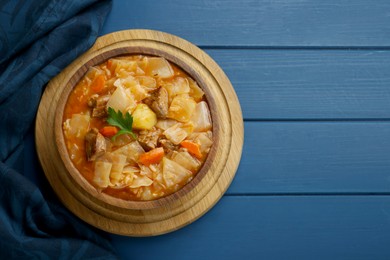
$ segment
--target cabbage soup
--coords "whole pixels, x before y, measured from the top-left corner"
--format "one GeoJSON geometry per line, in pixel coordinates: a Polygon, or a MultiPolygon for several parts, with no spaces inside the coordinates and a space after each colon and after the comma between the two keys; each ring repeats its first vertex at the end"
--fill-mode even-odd
{"type": "Polygon", "coordinates": [[[212,122],[209,108],[202,90],[194,80],[184,71],[164,58],[141,55],[131,55],[112,58],[88,70],[71,92],[65,106],[63,120],[63,133],[69,157],[82,176],[97,189],[111,196],[126,200],[154,200],[168,195],[180,189],[193,179],[201,168],[207,157],[213,142],[212,133],[212,122]]]}

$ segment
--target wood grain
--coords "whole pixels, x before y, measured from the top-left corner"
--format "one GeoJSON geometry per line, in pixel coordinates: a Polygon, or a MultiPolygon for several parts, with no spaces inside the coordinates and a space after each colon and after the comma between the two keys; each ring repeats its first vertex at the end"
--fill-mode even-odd
{"type": "Polygon", "coordinates": [[[229,0],[198,1],[186,0],[179,0],[165,1],[156,4],[154,0],[135,0],[131,1],[114,1],[112,10],[103,29],[104,34],[129,28],[150,28],[175,34],[201,46],[243,46],[280,46],[284,47],[299,46],[340,46],[344,47],[365,46],[390,46],[390,40],[387,36],[390,31],[390,17],[388,13],[390,2],[386,0],[374,0],[369,2],[362,0],[347,1],[331,0],[294,1],[286,0],[273,1],[267,0],[245,0],[241,1],[229,0]]]}
{"type": "Polygon", "coordinates": [[[175,230],[194,221],[202,215],[216,203],[226,190],[234,176],[240,159],[243,141],[243,128],[241,110],[235,93],[227,77],[214,61],[197,47],[177,37],[159,32],[143,30],[132,30],[119,32],[101,37],[91,49],[75,61],[49,83],[43,96],[38,112],[36,124],[36,138],[38,154],[47,178],[62,202],[74,213],[82,219],[91,224],[106,231],[125,235],[138,236],[156,235],[175,230]],[[66,159],[64,148],[61,143],[61,113],[66,95],[77,80],[86,70],[85,63],[89,65],[98,63],[112,54],[113,50],[128,51],[142,53],[155,54],[163,56],[183,67],[198,80],[208,96],[210,105],[214,108],[212,112],[214,132],[218,134],[213,146],[215,155],[206,162],[206,170],[203,178],[199,179],[199,183],[194,182],[194,187],[180,196],[174,196],[164,203],[158,203],[151,207],[140,206],[136,210],[133,203],[120,200],[113,201],[102,194],[98,194],[94,188],[72,171],[72,165],[63,163],[66,159]],[[56,140],[59,145],[59,151],[48,140],[56,140]],[[52,131],[55,125],[57,135],[52,131]]]}
{"type": "Polygon", "coordinates": [[[390,198],[386,196],[252,196],[225,197],[209,213],[193,224],[177,232],[161,236],[142,239],[118,237],[112,234],[111,238],[120,256],[125,259],[137,258],[148,259],[154,259],[158,256],[168,256],[173,260],[183,259],[183,253],[187,259],[324,259],[390,259],[390,249],[387,244],[390,239],[390,198]]]}
{"type": "Polygon", "coordinates": [[[242,159],[236,176],[227,193],[231,195],[243,194],[250,195],[279,194],[333,194],[390,193],[390,122],[245,122],[245,129],[246,133],[242,159]]]}
{"type": "Polygon", "coordinates": [[[290,119],[371,119],[390,118],[390,90],[389,86],[390,70],[390,51],[368,50],[264,50],[260,49],[244,50],[240,49],[222,50],[206,49],[207,53],[217,62],[229,77],[234,86],[242,106],[244,119],[258,120],[267,119],[279,120],[290,119]]]}

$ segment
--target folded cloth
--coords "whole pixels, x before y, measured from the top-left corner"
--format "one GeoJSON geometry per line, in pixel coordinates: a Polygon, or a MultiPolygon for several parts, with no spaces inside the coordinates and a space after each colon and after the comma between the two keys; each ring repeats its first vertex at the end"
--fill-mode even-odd
{"type": "Polygon", "coordinates": [[[72,0],[65,1],[57,0],[0,0],[0,186],[0,255],[5,258],[77,259],[93,258],[116,259],[113,248],[103,232],[97,230],[78,219],[65,209],[51,191],[43,190],[27,177],[32,171],[40,171],[35,175],[44,176],[38,167],[31,169],[23,169],[24,161],[24,139],[27,133],[33,129],[34,120],[42,93],[47,82],[73,60],[88,49],[96,39],[107,15],[111,8],[111,1],[84,0],[86,1],[72,0]]]}

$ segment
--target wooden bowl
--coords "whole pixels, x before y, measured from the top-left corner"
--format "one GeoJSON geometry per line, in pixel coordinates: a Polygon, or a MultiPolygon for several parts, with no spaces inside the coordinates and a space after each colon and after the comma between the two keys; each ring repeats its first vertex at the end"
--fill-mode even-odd
{"type": "Polygon", "coordinates": [[[49,83],[42,98],[36,121],[36,140],[38,155],[46,176],[56,193],[65,205],[75,214],[85,221],[99,228],[114,233],[133,236],[142,236],[162,234],[176,229],[193,221],[202,215],[218,201],[228,187],[234,176],[240,160],[243,142],[243,123],[241,111],[237,97],[227,77],[215,62],[201,50],[192,44],[175,36],[161,32],[146,30],[129,30],[110,34],[99,38],[92,48],[73,62],[49,83]],[[110,58],[129,54],[143,54],[163,57],[181,68],[194,78],[204,91],[210,108],[213,125],[213,145],[204,164],[192,181],[176,192],[160,199],[149,201],[128,201],[112,197],[104,193],[98,192],[78,171],[70,160],[65,144],[62,128],[62,122],[64,107],[68,97],[73,88],[91,66],[101,63],[110,58]]]}
{"type": "Polygon", "coordinates": [[[61,158],[71,178],[75,181],[79,188],[83,189],[95,198],[116,207],[139,210],[146,209],[151,209],[165,206],[173,201],[181,198],[199,184],[202,179],[209,170],[212,163],[215,159],[217,150],[220,144],[219,140],[221,123],[218,114],[219,109],[204,78],[200,75],[190,66],[186,63],[185,56],[177,56],[172,53],[166,52],[163,46],[155,47],[146,47],[141,45],[137,46],[122,47],[96,53],[96,56],[88,60],[80,67],[77,70],[64,87],[57,105],[55,123],[55,138],[57,147],[61,158]],[[173,63],[177,65],[191,76],[205,92],[205,97],[210,109],[213,125],[213,145],[204,164],[200,170],[191,181],[182,188],[175,192],[167,196],[155,200],[145,201],[130,201],[116,198],[99,191],[86,180],[72,162],[69,156],[65,142],[63,132],[63,115],[65,106],[69,96],[73,89],[85,74],[90,67],[97,65],[111,58],[126,55],[135,55],[139,54],[163,57],[173,63]]]}

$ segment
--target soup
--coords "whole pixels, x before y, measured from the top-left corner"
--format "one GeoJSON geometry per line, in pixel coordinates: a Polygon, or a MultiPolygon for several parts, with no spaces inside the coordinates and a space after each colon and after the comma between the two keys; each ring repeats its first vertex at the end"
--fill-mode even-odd
{"type": "Polygon", "coordinates": [[[209,109],[202,90],[194,80],[180,68],[163,58],[141,55],[132,55],[113,58],[90,69],[72,90],[65,106],[63,120],[63,131],[69,157],[82,176],[97,189],[111,196],[127,200],[154,200],[175,192],[190,182],[201,168],[212,146],[212,122],[209,109]]]}

